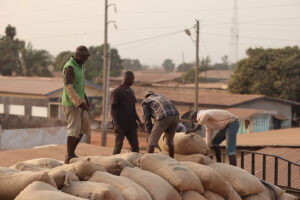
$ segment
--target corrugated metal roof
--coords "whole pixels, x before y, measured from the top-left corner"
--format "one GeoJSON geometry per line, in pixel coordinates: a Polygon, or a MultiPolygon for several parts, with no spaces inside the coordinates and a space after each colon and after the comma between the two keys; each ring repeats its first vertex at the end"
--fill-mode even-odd
{"type": "MultiPolygon", "coordinates": [[[[258,152],[277,155],[286,159],[294,162],[300,164],[300,148],[279,148],[270,147],[259,150],[258,152]]],[[[288,166],[287,162],[285,162],[279,159],[278,162],[278,184],[283,186],[287,186],[288,178],[288,166]]],[[[266,181],[271,182],[269,183],[274,183],[275,163],[274,165],[275,159],[272,157],[267,157],[266,162],[266,181]]],[[[291,170],[291,187],[295,188],[300,189],[300,167],[298,167],[294,165],[292,165],[291,170]]],[[[261,155],[256,155],[255,164],[255,175],[260,178],[262,178],[263,170],[263,156],[261,155]]],[[[244,159],[245,159],[245,163],[244,165],[246,170],[251,173],[251,155],[247,154],[244,159]]],[[[240,165],[240,160],[239,158],[238,165],[239,167],[240,165]]]]}
{"type": "Polygon", "coordinates": [[[225,109],[228,111],[232,113],[238,117],[240,119],[248,119],[252,116],[258,114],[262,114],[277,115],[278,113],[278,111],[266,110],[257,109],[241,108],[228,108],[230,109],[225,109]]]}

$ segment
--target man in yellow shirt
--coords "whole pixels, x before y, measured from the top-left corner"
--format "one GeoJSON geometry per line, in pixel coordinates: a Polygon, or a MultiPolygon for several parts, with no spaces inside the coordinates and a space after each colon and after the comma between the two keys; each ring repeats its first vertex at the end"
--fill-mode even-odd
{"type": "Polygon", "coordinates": [[[192,130],[185,131],[187,133],[194,132],[198,129],[203,125],[206,127],[206,143],[209,148],[213,147],[215,151],[216,155],[217,162],[221,162],[221,150],[219,145],[226,139],[226,148],[229,159],[229,163],[236,166],[236,135],[238,131],[239,127],[239,121],[235,115],[225,110],[221,110],[216,109],[212,110],[201,110],[198,112],[193,112],[190,118],[192,122],[196,124],[196,127],[192,130]],[[219,130],[219,132],[213,138],[213,130],[219,130]]]}

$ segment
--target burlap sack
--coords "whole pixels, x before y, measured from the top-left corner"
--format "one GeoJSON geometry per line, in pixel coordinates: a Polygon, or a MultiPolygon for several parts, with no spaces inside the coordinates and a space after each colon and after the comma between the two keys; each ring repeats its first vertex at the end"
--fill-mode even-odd
{"type": "Polygon", "coordinates": [[[51,168],[49,169],[57,167],[63,164],[59,161],[51,158],[38,158],[36,159],[29,160],[23,161],[22,161],[23,163],[37,165],[44,168],[51,168]]]}
{"type": "Polygon", "coordinates": [[[268,198],[272,200],[273,198],[274,200],[276,195],[278,200],[279,199],[281,199],[279,198],[283,195],[284,191],[285,190],[283,190],[277,186],[274,185],[270,183],[266,183],[264,186],[265,188],[264,192],[260,193],[266,196],[268,198]]]}
{"type": "Polygon", "coordinates": [[[293,195],[286,193],[284,193],[280,198],[279,200],[297,200],[297,197],[293,195]]]}
{"type": "Polygon", "coordinates": [[[143,154],[134,152],[128,152],[130,153],[125,153],[113,155],[112,157],[120,158],[126,160],[132,164],[133,166],[135,165],[135,161],[139,159],[139,158],[143,156],[143,154]]]}
{"type": "Polygon", "coordinates": [[[106,172],[106,170],[103,166],[87,161],[80,161],[70,164],[68,164],[57,167],[55,168],[58,170],[66,170],[71,172],[78,176],[80,180],[86,180],[90,177],[91,177],[93,173],[97,171],[101,171],[106,172]]]}
{"type": "Polygon", "coordinates": [[[17,196],[15,200],[83,200],[85,199],[81,198],[64,193],[56,189],[50,185],[43,182],[37,181],[32,183],[17,196]]]}
{"type": "MultiPolygon", "coordinates": [[[[187,155],[191,154],[195,154],[199,153],[202,154],[206,154],[207,152],[207,146],[204,140],[197,134],[196,133],[186,134],[183,132],[179,133],[176,133],[174,139],[175,154],[187,154],[187,155]]],[[[159,145],[164,152],[168,152],[168,147],[165,139],[163,139],[164,134],[163,133],[161,137],[159,140],[159,145]]]]}
{"type": "Polygon", "coordinates": [[[157,175],[153,173],[143,170],[136,168],[125,167],[122,172],[121,175],[133,181],[144,188],[149,193],[152,198],[152,200],[181,200],[180,194],[164,179],[157,175]]]}
{"type": "Polygon", "coordinates": [[[181,196],[182,196],[182,200],[206,200],[206,198],[204,197],[199,193],[195,191],[187,191],[183,192],[181,196]]]}
{"type": "Polygon", "coordinates": [[[49,168],[44,168],[38,165],[29,163],[21,162],[19,162],[10,167],[8,168],[15,169],[16,169],[20,171],[43,171],[49,168]]]}
{"type": "Polygon", "coordinates": [[[111,156],[87,156],[83,157],[74,159],[71,160],[71,163],[73,163],[79,160],[84,160],[89,161],[96,164],[103,166],[107,171],[108,172],[112,174],[119,175],[124,167],[135,167],[130,162],[121,158],[119,158],[111,156]]]}
{"type": "Polygon", "coordinates": [[[206,192],[205,190],[204,197],[208,200],[225,200],[223,197],[218,194],[207,190],[206,192]]]}
{"type": "Polygon", "coordinates": [[[222,163],[212,163],[208,165],[210,167],[219,173],[224,179],[230,183],[230,184],[241,197],[248,196],[246,195],[256,194],[260,193],[264,191],[264,187],[258,178],[257,178],[246,171],[242,169],[228,164],[222,163]]]}
{"type": "Polygon", "coordinates": [[[123,196],[126,200],[151,200],[151,197],[146,190],[129,179],[125,177],[121,176],[117,176],[104,172],[97,171],[93,175],[89,180],[89,181],[109,184],[115,187],[123,196]]]}
{"type": "Polygon", "coordinates": [[[86,199],[99,200],[125,200],[124,198],[118,190],[114,187],[108,184],[104,183],[100,183],[88,181],[84,181],[82,182],[73,182],[69,185],[62,188],[62,192],[86,199]]]}
{"type": "Polygon", "coordinates": [[[47,172],[34,172],[24,171],[26,172],[19,171],[12,169],[0,167],[0,199],[7,200],[12,200],[25,188],[30,184],[35,181],[42,181],[51,185],[56,188],[57,187],[53,179],[49,176],[47,172]]]}
{"type": "Polygon", "coordinates": [[[232,187],[228,182],[226,182],[227,186],[229,189],[229,193],[227,197],[227,200],[242,200],[242,199],[239,195],[232,187]]]}
{"type": "Polygon", "coordinates": [[[167,156],[162,154],[146,154],[139,159],[137,163],[141,169],[149,171],[156,174],[160,176],[166,180],[181,193],[182,192],[187,191],[194,190],[202,194],[203,194],[204,190],[202,183],[194,172],[182,164],[178,161],[167,156]]]}
{"type": "Polygon", "coordinates": [[[199,178],[203,185],[205,190],[209,190],[210,191],[218,194],[226,198],[227,198],[228,195],[230,191],[229,188],[228,188],[225,180],[221,175],[211,168],[207,166],[191,162],[182,162],[182,163],[194,172],[199,178]]]}
{"type": "Polygon", "coordinates": [[[266,196],[261,193],[259,194],[255,194],[243,197],[243,200],[272,200],[266,197],[266,196]]]}
{"type": "Polygon", "coordinates": [[[179,154],[175,154],[175,159],[179,161],[194,162],[199,164],[206,165],[213,163],[214,161],[207,156],[206,156],[202,154],[195,154],[187,155],[179,154]]]}
{"type": "Polygon", "coordinates": [[[53,178],[56,184],[58,189],[61,189],[64,185],[68,185],[73,182],[75,181],[79,181],[79,178],[73,173],[67,170],[65,170],[53,168],[54,169],[49,170],[48,172],[49,176],[53,178]]]}

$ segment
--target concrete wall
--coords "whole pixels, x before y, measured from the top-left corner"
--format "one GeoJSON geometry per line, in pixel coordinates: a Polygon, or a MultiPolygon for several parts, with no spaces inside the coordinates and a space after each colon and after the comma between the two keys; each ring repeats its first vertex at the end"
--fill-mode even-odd
{"type": "Polygon", "coordinates": [[[63,127],[42,128],[30,129],[20,129],[4,130],[0,131],[0,149],[1,151],[6,150],[21,149],[26,148],[31,148],[35,146],[47,145],[52,144],[66,144],[66,129],[63,125],[63,127]]]}
{"type": "Polygon", "coordinates": [[[292,106],[289,104],[287,104],[279,102],[267,100],[256,100],[256,101],[245,103],[234,107],[245,108],[260,109],[265,110],[269,110],[278,111],[278,114],[284,116],[288,118],[288,120],[283,121],[282,124],[281,128],[287,128],[291,127],[292,111],[292,106]]]}

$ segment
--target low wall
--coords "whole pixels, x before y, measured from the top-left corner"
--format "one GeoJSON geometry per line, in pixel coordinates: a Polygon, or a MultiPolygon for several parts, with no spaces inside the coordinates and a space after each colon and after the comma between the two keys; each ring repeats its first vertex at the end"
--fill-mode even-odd
{"type": "Polygon", "coordinates": [[[7,150],[22,149],[27,148],[31,148],[37,146],[53,144],[66,144],[66,127],[64,126],[59,126],[61,127],[41,128],[21,129],[17,129],[1,130],[1,127],[0,130],[0,151],[7,150]]]}

